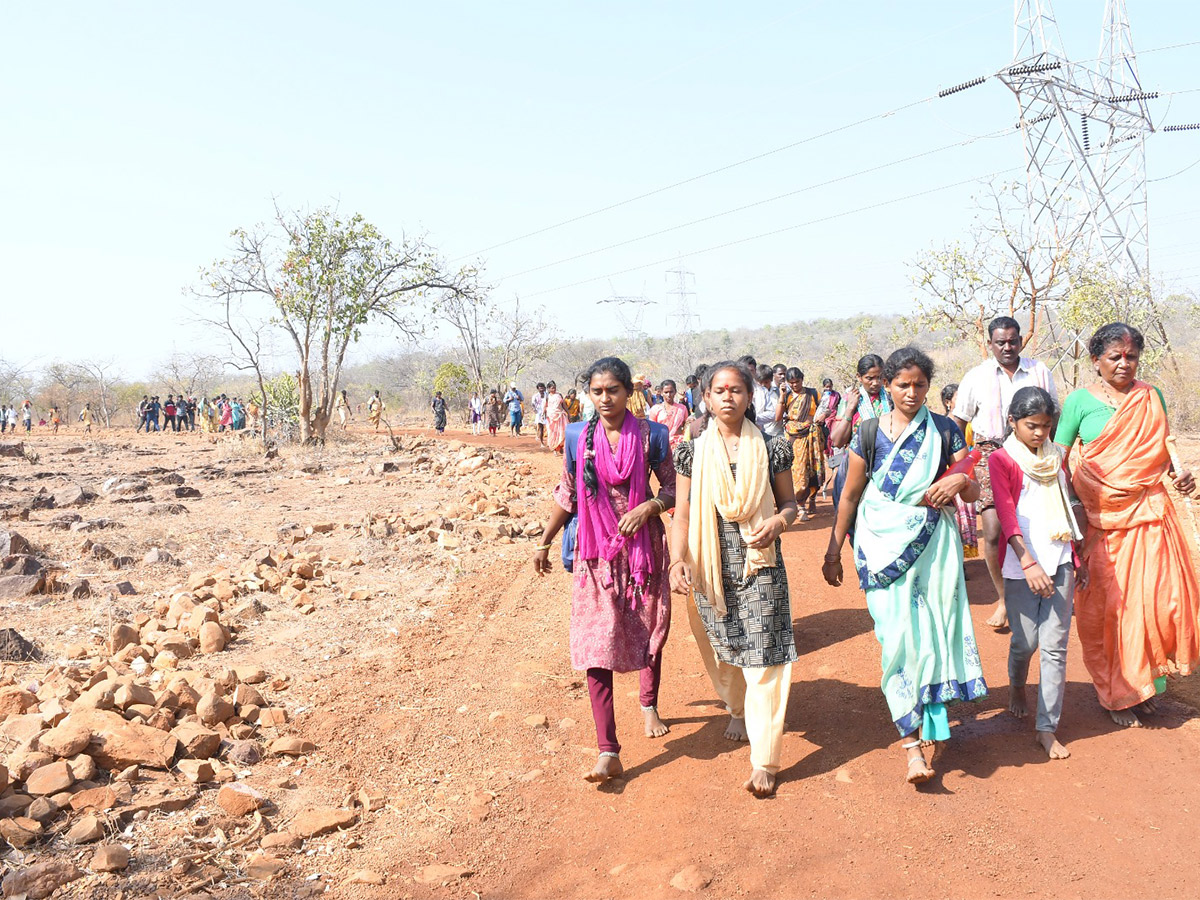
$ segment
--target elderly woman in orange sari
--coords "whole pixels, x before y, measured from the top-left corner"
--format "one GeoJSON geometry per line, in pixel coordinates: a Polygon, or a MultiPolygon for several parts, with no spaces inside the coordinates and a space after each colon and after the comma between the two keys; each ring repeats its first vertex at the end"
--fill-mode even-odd
{"type": "Polygon", "coordinates": [[[782,397],[775,415],[784,422],[784,432],[793,447],[792,475],[797,503],[801,509],[800,520],[805,522],[816,510],[816,496],[825,478],[825,443],[823,434],[813,421],[820,402],[817,393],[814,389],[804,387],[804,374],[797,366],[786,369],[787,389],[782,397]]]}
{"type": "Polygon", "coordinates": [[[1118,322],[1100,328],[1090,340],[1089,351],[1100,380],[1093,387],[1076,390],[1066,398],[1054,440],[1065,448],[1080,444],[1071,461],[1072,481],[1089,523],[1083,550],[1091,575],[1089,584],[1076,590],[1075,619],[1085,661],[1102,705],[1119,726],[1140,726],[1139,714],[1153,714],[1169,673],[1190,674],[1200,661],[1197,621],[1200,614],[1200,593],[1184,531],[1162,480],[1169,474],[1177,491],[1187,496],[1195,490],[1195,481],[1188,471],[1173,471],[1166,441],[1169,432],[1165,401],[1160,391],[1135,377],[1145,340],[1139,330],[1118,322]]]}
{"type": "Polygon", "coordinates": [[[569,420],[566,410],[563,395],[559,393],[555,381],[550,381],[547,385],[547,394],[545,410],[547,421],[547,445],[549,449],[557,453],[562,453],[565,440],[565,430],[569,420]]]}

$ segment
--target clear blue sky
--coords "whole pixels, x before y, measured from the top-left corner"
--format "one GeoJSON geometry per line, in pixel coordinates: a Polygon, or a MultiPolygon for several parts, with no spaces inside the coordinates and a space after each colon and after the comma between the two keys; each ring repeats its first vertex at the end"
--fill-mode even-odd
{"type": "MultiPolygon", "coordinates": [[[[706,1],[663,3],[148,3],[8,5],[0,47],[0,112],[4,125],[0,260],[5,272],[1,356],[19,362],[115,356],[130,375],[144,374],[171,352],[205,345],[181,292],[201,266],[223,253],[230,229],[268,218],[273,198],[294,206],[340,203],[394,234],[426,232],[447,257],[460,257],[588,211],[929,96],[942,87],[997,70],[1013,57],[1011,2],[820,2],[734,4],[706,1]]],[[[1023,165],[1016,131],[529,274],[514,273],[1013,125],[1017,104],[999,81],[978,87],[488,252],[487,275],[503,299],[519,294],[548,309],[566,333],[603,336],[618,330],[605,296],[644,293],[657,303],[644,316],[648,331],[666,330],[666,258],[1023,165]]],[[[865,311],[903,311],[912,296],[906,264],[921,249],[956,238],[970,223],[973,186],[965,185],[684,259],[695,276],[695,305],[705,326],[732,326],[865,311]]],[[[1188,285],[1200,281],[1195,205],[1199,166],[1151,186],[1152,257],[1159,274],[1188,285]]],[[[1160,123],[1200,121],[1200,45],[1140,55],[1143,86],[1178,93],[1155,104],[1160,123]]],[[[1138,51],[1200,39],[1200,5],[1184,0],[1128,0],[1138,51]]],[[[1057,10],[1068,56],[1096,56],[1104,0],[1059,0],[1057,10]]],[[[1148,175],[1162,179],[1200,159],[1200,132],[1156,135],[1148,143],[1148,175]]],[[[358,359],[392,345],[372,334],[358,359]]]]}

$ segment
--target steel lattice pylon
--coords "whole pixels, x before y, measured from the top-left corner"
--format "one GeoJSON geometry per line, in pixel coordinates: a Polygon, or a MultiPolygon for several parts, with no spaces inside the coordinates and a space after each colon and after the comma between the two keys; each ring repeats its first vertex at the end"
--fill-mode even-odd
{"type": "MultiPolygon", "coordinates": [[[[1070,254],[1075,260],[1104,270],[1120,283],[1141,288],[1149,305],[1149,242],[1144,138],[1155,130],[1148,103],[1158,94],[1144,91],[1138,75],[1124,0],[1106,0],[1099,58],[1095,67],[1066,59],[1050,0],[1015,0],[1014,61],[996,75],[1013,93],[1020,107],[1019,123],[1025,149],[1030,223],[1034,239],[1042,246],[1053,246],[1070,254]]],[[[1056,334],[1052,315],[1051,333],[1063,350],[1057,367],[1074,366],[1083,352],[1080,334],[1056,334]]],[[[1149,341],[1170,349],[1160,316],[1154,315],[1149,341]]]]}

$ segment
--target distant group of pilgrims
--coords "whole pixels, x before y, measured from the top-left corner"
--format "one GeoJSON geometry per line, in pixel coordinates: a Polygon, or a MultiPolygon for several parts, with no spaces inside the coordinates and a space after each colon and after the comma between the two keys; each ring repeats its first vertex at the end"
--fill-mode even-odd
{"type": "MultiPolygon", "coordinates": [[[[906,781],[917,785],[935,776],[928,748],[950,738],[949,704],[983,699],[988,692],[967,599],[963,556],[979,542],[1000,601],[988,624],[1011,627],[1008,666],[1011,714],[1028,717],[1027,678],[1035,654],[1040,668],[1034,717],[1035,738],[1051,760],[1071,755],[1058,735],[1064,697],[1067,644],[1072,618],[1100,704],[1118,725],[1135,726],[1155,712],[1168,675],[1190,675],[1200,658],[1200,594],[1186,537],[1163,481],[1168,476],[1181,496],[1195,492],[1193,476],[1173,463],[1166,405],[1161,391],[1136,377],[1145,342],[1139,330],[1118,322],[1099,328],[1088,344],[1096,381],[1059,401],[1051,372],[1041,361],[1021,356],[1023,338],[1017,321],[1001,316],[987,325],[989,357],[940,394],[946,416],[928,409],[935,364],[915,346],[859,360],[856,384],[842,394],[826,379],[822,393],[806,387],[799,367],[760,366],[749,357],[703,366],[686,380],[682,396],[671,379],[652,386],[618,357],[598,359],[564,397],[550,381],[533,398],[539,440],[564,456],[563,472],[533,563],[539,575],[551,572],[551,545],[562,535],[561,563],[571,574],[570,656],[574,668],[586,673],[600,756],[585,778],[598,783],[623,774],[614,707],[613,672],[638,672],[646,735],[658,738],[670,729],[659,713],[660,680],[674,594],[682,598],[712,688],[730,715],[725,737],[750,743],[749,792],[764,797],[775,791],[796,645],[780,535],[815,510],[817,495],[831,488],[835,519],[820,572],[831,586],[843,583],[845,544],[881,648],[881,688],[899,739],[906,781]]],[[[502,398],[494,391],[477,419],[496,433],[504,406],[512,433],[520,433],[524,399],[514,383],[502,398]]]]}

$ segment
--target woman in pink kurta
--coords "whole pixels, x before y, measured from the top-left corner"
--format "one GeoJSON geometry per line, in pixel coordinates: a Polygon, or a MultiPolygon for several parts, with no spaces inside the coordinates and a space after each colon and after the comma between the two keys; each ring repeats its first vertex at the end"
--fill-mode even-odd
{"type": "Polygon", "coordinates": [[[650,419],[667,427],[672,451],[683,440],[683,427],[688,417],[688,410],[684,404],[676,402],[677,392],[677,384],[672,380],[665,380],[661,386],[663,402],[653,406],[648,415],[650,419]]]}
{"type": "Polygon", "coordinates": [[[600,755],[596,768],[585,777],[598,783],[621,774],[612,689],[613,672],[640,672],[640,698],[648,737],[659,737],[669,730],[656,711],[663,650],[670,626],[669,556],[661,514],[674,505],[675,475],[666,427],[628,414],[626,401],[633,388],[629,367],[617,358],[606,358],[595,363],[583,379],[598,414],[588,422],[572,423],[566,429],[563,478],[553,493],[556,503],[544,531],[546,543],[536,550],[534,563],[539,575],[550,571],[549,552],[554,537],[565,527],[563,557],[573,571],[570,650],[573,669],[586,671],[600,755]],[[649,475],[653,472],[659,485],[657,497],[650,494],[649,475]]]}

